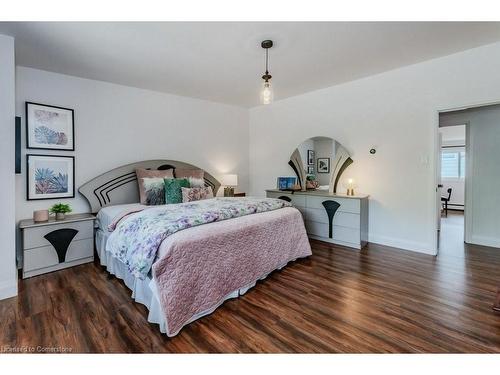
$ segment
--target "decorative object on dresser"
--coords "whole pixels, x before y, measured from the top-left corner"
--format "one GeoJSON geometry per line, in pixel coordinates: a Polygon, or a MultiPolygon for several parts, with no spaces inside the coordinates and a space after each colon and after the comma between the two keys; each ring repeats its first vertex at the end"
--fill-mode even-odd
{"type": "Polygon", "coordinates": [[[60,198],[73,198],[75,194],[74,191],[74,156],[37,155],[27,154],[27,200],[38,200],[60,198]]]}
{"type": "Polygon", "coordinates": [[[237,175],[235,174],[224,174],[221,179],[221,183],[224,187],[224,196],[227,197],[233,197],[234,195],[234,187],[238,186],[238,182],[237,175]]]}
{"type": "Polygon", "coordinates": [[[55,204],[49,209],[50,213],[56,214],[55,215],[55,219],[59,221],[60,220],[64,220],[65,218],[65,214],[70,213],[72,210],[69,204],[60,203],[56,203],[58,204],[55,204]]]}
{"type": "Polygon", "coordinates": [[[65,220],[57,221],[51,218],[47,221],[42,223],[38,223],[31,219],[20,221],[19,227],[22,231],[23,263],[23,278],[26,278],[93,261],[94,251],[93,227],[95,216],[91,214],[76,214],[66,216],[65,220]]]}
{"type": "Polygon", "coordinates": [[[308,235],[312,238],[345,246],[361,249],[368,242],[368,195],[360,195],[350,196],[338,194],[333,194],[323,190],[312,190],[305,192],[300,191],[294,192],[286,192],[275,189],[266,190],[266,196],[272,198],[276,198],[288,201],[302,213],[308,235]],[[334,208],[338,205],[337,209],[334,208]]]}
{"type": "Polygon", "coordinates": [[[45,209],[43,210],[35,210],[33,213],[33,221],[36,223],[49,221],[49,210],[45,209]]]}
{"type": "Polygon", "coordinates": [[[277,180],[277,188],[280,190],[292,190],[293,186],[296,185],[297,179],[296,177],[278,177],[277,180]]]}
{"type": "Polygon", "coordinates": [[[34,149],[42,149],[59,150],[74,151],[74,110],[66,108],[30,102],[26,102],[26,126],[27,148],[34,149]]]}
{"type": "Polygon", "coordinates": [[[349,178],[346,183],[347,192],[346,194],[350,196],[354,196],[354,190],[355,184],[353,179],[351,178],[349,178]]]}

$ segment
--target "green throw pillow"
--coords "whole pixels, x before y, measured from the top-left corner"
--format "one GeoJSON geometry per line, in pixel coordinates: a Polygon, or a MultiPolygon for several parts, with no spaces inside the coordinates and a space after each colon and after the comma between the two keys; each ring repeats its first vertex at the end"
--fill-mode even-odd
{"type": "Polygon", "coordinates": [[[189,188],[190,186],[189,180],[184,178],[174,178],[172,179],[164,179],[165,191],[165,200],[167,204],[182,203],[182,187],[189,188]]]}

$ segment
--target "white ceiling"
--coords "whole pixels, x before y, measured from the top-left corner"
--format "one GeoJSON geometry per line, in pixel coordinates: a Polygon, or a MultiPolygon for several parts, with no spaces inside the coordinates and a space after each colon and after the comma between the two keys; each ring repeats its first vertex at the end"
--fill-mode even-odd
{"type": "Polygon", "coordinates": [[[1,22],[0,34],[13,35],[16,39],[16,61],[18,65],[181,95],[248,107],[256,106],[264,67],[264,53],[259,44],[264,39],[273,39],[276,45],[270,51],[270,67],[276,100],[457,52],[500,40],[500,23],[459,22],[455,23],[407,22],[388,23],[291,22],[179,23],[170,22],[154,23],[60,23],[1,22]]]}

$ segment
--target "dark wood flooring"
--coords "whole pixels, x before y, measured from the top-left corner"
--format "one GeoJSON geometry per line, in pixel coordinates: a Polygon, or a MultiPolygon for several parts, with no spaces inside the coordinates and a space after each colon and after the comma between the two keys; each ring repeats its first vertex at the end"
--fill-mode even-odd
{"type": "Polygon", "coordinates": [[[313,256],[289,265],[281,271],[275,272],[241,298],[228,301],[212,314],[187,326],[173,339],[159,333],[158,326],[147,323],[147,309],[130,298],[130,292],[120,280],[108,278],[104,269],[96,264],[89,264],[21,281],[18,297],[0,301],[0,348],[31,346],[71,348],[73,352],[352,352],[500,352],[500,314],[491,311],[500,277],[500,249],[468,247],[462,257],[443,256],[433,257],[371,244],[360,252],[336,247],[313,241],[313,256]]]}

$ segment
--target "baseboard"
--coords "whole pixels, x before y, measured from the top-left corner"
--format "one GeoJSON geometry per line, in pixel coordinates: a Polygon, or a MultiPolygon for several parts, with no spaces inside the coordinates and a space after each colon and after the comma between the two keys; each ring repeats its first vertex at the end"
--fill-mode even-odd
{"type": "Polygon", "coordinates": [[[470,243],[483,246],[491,247],[500,248],[500,239],[498,238],[482,236],[473,235],[472,234],[470,243]]]}
{"type": "Polygon", "coordinates": [[[17,296],[18,291],[17,286],[17,278],[16,280],[11,282],[5,281],[0,283],[0,300],[12,297],[17,296]]]}
{"type": "Polygon", "coordinates": [[[391,237],[375,235],[369,234],[369,242],[401,249],[420,253],[430,255],[436,255],[436,251],[430,244],[412,241],[391,237]]]}

